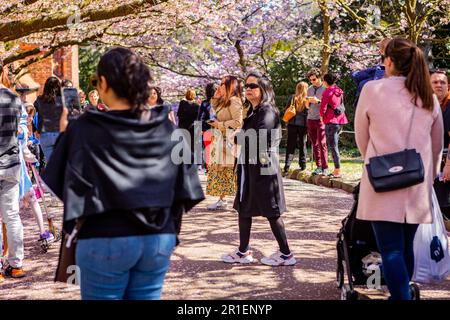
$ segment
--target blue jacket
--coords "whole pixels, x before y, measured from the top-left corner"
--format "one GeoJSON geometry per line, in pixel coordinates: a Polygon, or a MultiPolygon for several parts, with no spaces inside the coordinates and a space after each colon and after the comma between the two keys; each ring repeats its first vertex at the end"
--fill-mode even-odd
{"type": "Polygon", "coordinates": [[[370,68],[359,71],[356,71],[352,73],[352,79],[357,83],[358,87],[356,95],[355,105],[355,107],[357,103],[361,92],[363,87],[368,81],[380,79],[384,77],[385,69],[385,67],[381,65],[377,65],[374,67],[370,68]]]}

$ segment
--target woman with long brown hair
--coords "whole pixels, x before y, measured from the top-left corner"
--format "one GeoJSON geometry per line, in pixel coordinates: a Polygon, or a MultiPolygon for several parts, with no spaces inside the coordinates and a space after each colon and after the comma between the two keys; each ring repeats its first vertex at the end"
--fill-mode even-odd
{"type": "Polygon", "coordinates": [[[228,75],[222,78],[220,85],[217,89],[211,102],[215,116],[215,120],[209,122],[212,129],[213,140],[211,146],[211,153],[207,179],[207,186],[206,191],[207,195],[218,196],[220,200],[206,207],[210,210],[226,209],[227,205],[226,196],[235,196],[236,192],[236,183],[234,173],[234,157],[229,146],[227,135],[231,134],[233,130],[241,128],[243,121],[243,106],[241,94],[241,84],[235,76],[228,75]]]}
{"type": "MultiPolygon", "coordinates": [[[[424,182],[387,192],[376,192],[370,181],[366,166],[363,171],[357,215],[358,219],[371,221],[378,247],[382,257],[383,275],[393,300],[409,300],[413,298],[409,286],[414,270],[414,261],[413,240],[419,224],[432,223],[431,204],[433,181],[438,172],[442,149],[443,123],[439,104],[432,91],[428,67],[422,50],[410,41],[396,37],[387,44],[385,55],[386,78],[369,82],[363,87],[356,111],[355,120],[356,142],[366,164],[370,162],[372,157],[384,155],[414,148],[422,159],[424,171],[424,182]]],[[[401,168],[397,166],[390,169],[392,173],[401,168]]]]}
{"type": "Polygon", "coordinates": [[[309,106],[309,102],[307,98],[308,83],[304,82],[299,82],[296,86],[295,94],[290,98],[288,107],[295,105],[296,115],[287,124],[288,137],[287,142],[286,156],[283,174],[286,175],[293,160],[295,155],[295,150],[298,144],[299,150],[299,166],[301,171],[306,170],[306,160],[307,150],[306,146],[307,138],[307,110],[309,106]],[[299,144],[296,143],[299,139],[299,144]]]}

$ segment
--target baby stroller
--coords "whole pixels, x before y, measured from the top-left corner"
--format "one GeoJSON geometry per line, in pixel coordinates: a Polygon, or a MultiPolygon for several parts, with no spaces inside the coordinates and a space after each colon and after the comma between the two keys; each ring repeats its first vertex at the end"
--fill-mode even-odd
{"type": "MultiPolygon", "coordinates": [[[[348,216],[342,220],[342,226],[337,236],[337,261],[336,278],[337,288],[341,290],[341,300],[358,300],[358,293],[353,286],[357,285],[361,286],[370,283],[370,278],[373,273],[368,271],[367,264],[363,262],[369,256],[374,255],[379,255],[374,233],[370,222],[362,220],[356,219],[356,214],[357,210],[360,185],[358,183],[353,192],[354,202],[351,210],[348,216]],[[348,283],[345,283],[345,275],[347,275],[348,283]]],[[[420,300],[420,295],[419,287],[415,283],[411,283],[410,288],[414,300],[420,300]]],[[[382,274],[382,265],[374,266],[379,268],[381,277],[380,285],[385,284],[382,274]]]]}

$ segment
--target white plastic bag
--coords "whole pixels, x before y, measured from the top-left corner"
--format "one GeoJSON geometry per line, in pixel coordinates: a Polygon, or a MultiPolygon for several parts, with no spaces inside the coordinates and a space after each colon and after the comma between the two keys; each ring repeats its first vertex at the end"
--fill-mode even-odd
{"type": "Polygon", "coordinates": [[[442,215],[434,189],[432,191],[432,208],[433,224],[423,224],[419,225],[414,241],[415,268],[414,270],[413,281],[421,283],[431,283],[435,284],[444,281],[450,274],[450,251],[448,245],[448,239],[442,215]]]}

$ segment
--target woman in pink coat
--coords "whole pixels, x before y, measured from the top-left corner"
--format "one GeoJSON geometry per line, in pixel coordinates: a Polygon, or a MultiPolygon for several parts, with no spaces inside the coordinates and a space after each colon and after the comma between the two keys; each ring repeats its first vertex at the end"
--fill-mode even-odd
{"type": "Polygon", "coordinates": [[[339,141],[339,136],[344,125],[348,123],[345,111],[340,109],[341,105],[343,105],[343,101],[344,93],[342,89],[338,87],[335,83],[337,79],[334,75],[328,73],[323,76],[323,82],[326,89],[323,93],[320,105],[320,115],[325,125],[325,130],[328,147],[332,154],[335,170],[329,175],[333,177],[341,177],[340,161],[340,157],[338,145],[339,141]],[[336,111],[341,111],[340,113],[336,111]]]}
{"type": "Polygon", "coordinates": [[[355,120],[356,141],[365,163],[369,163],[371,157],[401,151],[407,148],[416,150],[422,158],[424,169],[424,182],[413,186],[393,191],[376,193],[369,180],[365,165],[362,177],[357,218],[371,222],[382,258],[383,274],[393,300],[410,300],[409,282],[412,277],[414,266],[413,240],[419,224],[432,222],[431,209],[431,196],[433,181],[436,176],[443,146],[443,124],[441,112],[437,99],[433,96],[428,68],[422,51],[413,43],[405,39],[397,38],[390,41],[387,46],[385,63],[387,78],[369,82],[363,88],[356,111],[355,120]],[[412,129],[407,146],[408,132],[412,120],[412,129]]]}

